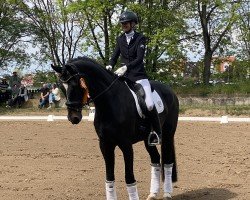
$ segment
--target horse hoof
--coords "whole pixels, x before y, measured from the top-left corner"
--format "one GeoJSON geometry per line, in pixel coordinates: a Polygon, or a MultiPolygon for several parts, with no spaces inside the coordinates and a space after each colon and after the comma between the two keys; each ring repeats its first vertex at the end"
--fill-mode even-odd
{"type": "Polygon", "coordinates": [[[146,199],[149,200],[157,200],[157,198],[155,197],[150,197],[150,196],[146,199]]]}
{"type": "Polygon", "coordinates": [[[164,193],[163,198],[163,200],[172,200],[172,197],[170,193],[164,193]]]}
{"type": "Polygon", "coordinates": [[[152,195],[150,194],[147,199],[148,200],[157,200],[156,196],[154,195],[152,195]]]}

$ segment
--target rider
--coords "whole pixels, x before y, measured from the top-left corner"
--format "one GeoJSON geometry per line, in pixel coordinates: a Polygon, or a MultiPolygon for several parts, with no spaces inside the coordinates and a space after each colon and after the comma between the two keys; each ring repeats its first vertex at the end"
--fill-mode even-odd
{"type": "Polygon", "coordinates": [[[119,20],[121,24],[124,33],[117,37],[116,42],[116,46],[112,56],[106,69],[112,70],[121,54],[121,62],[123,66],[116,70],[115,73],[119,76],[123,76],[124,74],[132,81],[141,84],[144,90],[146,95],[145,100],[149,114],[153,129],[159,137],[155,137],[149,138],[151,145],[160,144],[161,136],[161,128],[157,111],[152,98],[151,87],[146,74],[143,61],[145,52],[146,39],[144,35],[135,31],[135,26],[138,22],[138,17],[134,12],[130,11],[125,11],[120,15],[119,20]]]}

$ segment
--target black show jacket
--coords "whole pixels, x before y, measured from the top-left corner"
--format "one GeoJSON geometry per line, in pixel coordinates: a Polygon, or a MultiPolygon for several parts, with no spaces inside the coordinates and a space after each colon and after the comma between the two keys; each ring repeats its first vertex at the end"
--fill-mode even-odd
{"type": "Polygon", "coordinates": [[[113,68],[115,65],[120,55],[121,55],[121,60],[122,66],[125,65],[127,66],[127,70],[125,74],[125,76],[129,78],[130,80],[135,82],[136,81],[142,79],[146,79],[148,78],[146,74],[143,61],[144,57],[145,51],[146,38],[141,33],[135,32],[133,37],[128,46],[126,39],[125,33],[124,33],[117,37],[116,42],[116,46],[112,56],[109,62],[109,63],[113,68]]]}

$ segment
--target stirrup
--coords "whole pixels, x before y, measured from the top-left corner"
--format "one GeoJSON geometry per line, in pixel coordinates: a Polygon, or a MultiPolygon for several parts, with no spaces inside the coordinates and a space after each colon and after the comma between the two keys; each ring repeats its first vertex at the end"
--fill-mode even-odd
{"type": "Polygon", "coordinates": [[[160,145],[161,143],[160,138],[156,132],[155,131],[151,131],[149,135],[148,136],[148,145],[151,146],[160,145]],[[151,137],[154,136],[155,136],[157,140],[156,142],[152,141],[154,142],[151,142],[151,137]]]}

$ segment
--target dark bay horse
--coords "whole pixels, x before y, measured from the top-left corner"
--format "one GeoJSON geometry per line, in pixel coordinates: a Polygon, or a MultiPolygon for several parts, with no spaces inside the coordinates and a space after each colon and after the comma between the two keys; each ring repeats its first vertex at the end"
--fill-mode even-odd
{"type": "Polygon", "coordinates": [[[172,190],[172,182],[177,181],[177,176],[174,141],[174,136],[176,129],[178,120],[179,104],[177,97],[169,87],[161,83],[154,81],[150,81],[153,88],[157,91],[163,102],[164,110],[159,116],[162,127],[162,135],[161,154],[159,154],[156,146],[149,146],[147,138],[150,131],[150,123],[147,118],[143,120],[138,114],[133,96],[128,87],[122,78],[107,70],[102,66],[90,58],[84,57],[80,57],[69,60],[65,66],[61,67],[51,66],[59,74],[60,80],[64,84],[65,94],[67,99],[68,119],[72,124],[78,124],[82,118],[83,99],[88,89],[89,94],[95,105],[95,114],[94,123],[95,129],[99,138],[99,145],[105,161],[106,169],[106,195],[108,200],[117,199],[114,182],[115,178],[114,170],[115,164],[115,156],[114,151],[117,145],[121,150],[124,156],[125,168],[125,179],[130,200],[135,200],[139,199],[137,192],[136,183],[133,166],[133,144],[140,141],[144,141],[145,147],[150,156],[151,162],[151,183],[149,199],[155,199],[160,189],[160,174],[162,175],[164,194],[163,199],[170,199],[172,190]]]}

